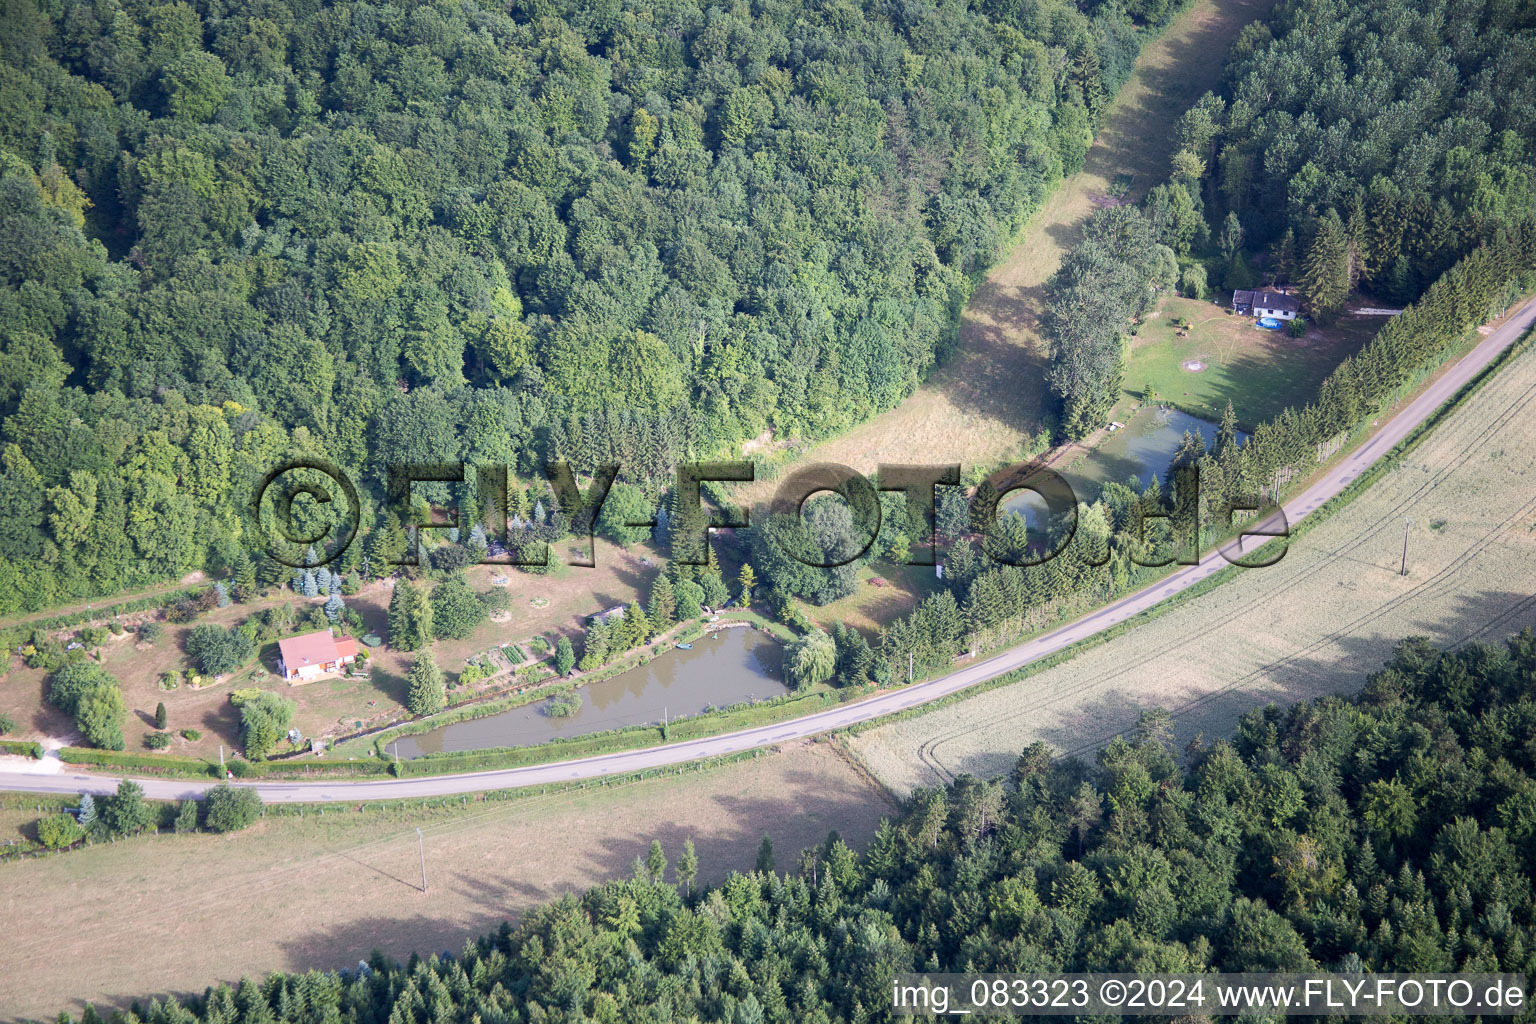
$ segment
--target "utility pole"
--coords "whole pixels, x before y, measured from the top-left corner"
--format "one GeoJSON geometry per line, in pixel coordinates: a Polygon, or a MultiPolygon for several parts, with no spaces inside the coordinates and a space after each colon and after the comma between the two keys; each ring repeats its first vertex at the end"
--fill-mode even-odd
{"type": "Polygon", "coordinates": [[[418,837],[418,844],[421,874],[421,889],[423,893],[427,893],[427,887],[425,869],[423,838],[421,830],[418,826],[416,830],[418,837]]]}
{"type": "Polygon", "coordinates": [[[1406,562],[1408,550],[1409,532],[1409,528],[1412,523],[1411,518],[1405,517],[1404,539],[1403,546],[1402,562],[1400,571],[1400,575],[1406,576],[1406,562]]]}
{"type": "Polygon", "coordinates": [[[393,755],[397,773],[398,775],[398,766],[399,762],[398,751],[398,744],[395,740],[392,744],[393,755]]]}
{"type": "Polygon", "coordinates": [[[225,770],[224,749],[222,744],[220,744],[220,759],[221,775],[225,770]]]}
{"type": "Polygon", "coordinates": [[[913,681],[914,671],[914,656],[915,652],[909,650],[909,667],[908,680],[909,684],[913,681]]]}

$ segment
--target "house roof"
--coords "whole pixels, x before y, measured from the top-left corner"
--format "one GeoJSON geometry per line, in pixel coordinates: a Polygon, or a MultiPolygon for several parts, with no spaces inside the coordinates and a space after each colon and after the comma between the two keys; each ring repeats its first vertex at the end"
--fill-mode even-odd
{"type": "Polygon", "coordinates": [[[1242,289],[1240,290],[1234,290],[1232,300],[1233,305],[1251,305],[1254,293],[1251,289],[1242,289]]]}
{"type": "Polygon", "coordinates": [[[1299,301],[1293,296],[1266,289],[1254,292],[1251,304],[1257,308],[1288,311],[1299,311],[1299,301]]]}
{"type": "Polygon", "coordinates": [[[357,643],[353,637],[343,637],[335,640],[335,649],[337,658],[356,657],[358,652],[357,643]]]}
{"type": "Polygon", "coordinates": [[[279,650],[284,666],[290,671],[312,665],[334,662],[338,656],[338,645],[330,630],[326,630],[279,640],[279,650]]]}

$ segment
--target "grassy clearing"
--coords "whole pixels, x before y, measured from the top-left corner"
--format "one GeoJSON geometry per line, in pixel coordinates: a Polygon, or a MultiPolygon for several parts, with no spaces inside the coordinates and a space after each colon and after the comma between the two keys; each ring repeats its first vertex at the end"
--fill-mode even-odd
{"type": "Polygon", "coordinates": [[[511,801],[326,807],[324,814],[272,815],[246,832],[225,836],[157,836],[8,865],[0,873],[0,920],[71,922],[46,940],[11,951],[0,981],[2,1016],[48,1018],[85,1000],[116,1007],[157,992],[200,992],[207,983],[273,971],[352,966],[378,945],[394,956],[460,949],[465,940],[558,895],[629,873],[631,862],[656,838],[674,861],[686,837],[695,841],[700,861],[700,881],[718,881],[728,870],[750,865],[763,833],[773,838],[781,867],[793,864],[796,853],[836,827],[849,842],[861,847],[891,806],[826,744],[811,744],[702,771],[656,777],[635,784],[523,796],[511,801]],[[416,827],[424,832],[429,892],[420,893],[416,827]]]}
{"type": "MultiPolygon", "coordinates": [[[[145,752],[141,737],[152,730],[156,705],[164,701],[174,739],[166,753],[217,760],[221,744],[227,754],[239,748],[239,719],[227,696],[235,687],[256,685],[277,691],[297,702],[294,724],[307,737],[330,738],[405,718],[406,677],[412,657],[385,647],[373,650],[373,670],[369,678],[333,678],[297,686],[286,685],[277,675],[275,644],[266,645],[256,662],[215,684],[194,689],[184,682],[174,690],[161,690],[160,675],[191,667],[182,647],[187,633],[198,624],[234,625],[255,611],[284,601],[300,605],[323,603],[324,598],[308,599],[280,590],[268,598],[212,611],[190,625],[166,625],[165,634],[153,648],[138,650],[131,636],[112,637],[104,644],[102,665],[121,680],[130,717],[124,732],[129,752],[145,752]],[[191,727],[203,735],[195,742],[182,738],[179,731],[191,727]]],[[[551,576],[538,577],[488,565],[468,570],[471,585],[482,592],[492,589],[493,578],[506,574],[511,600],[510,617],[502,622],[486,622],[466,640],[437,642],[435,656],[452,678],[468,658],[504,642],[523,643],[533,636],[577,635],[592,610],[634,600],[647,592],[657,570],[655,554],[642,546],[627,550],[598,539],[594,568],[562,564],[551,576]]],[[[68,741],[74,736],[73,721],[46,703],[46,672],[25,667],[13,654],[0,691],[0,712],[11,714],[19,726],[12,738],[68,741]]],[[[387,637],[388,585],[376,582],[346,601],[363,617],[366,629],[387,637]]],[[[467,699],[483,689],[508,685],[504,678],[451,692],[453,700],[467,699]]],[[[563,544],[554,553],[559,559],[572,556],[563,544]]]]}
{"type": "Polygon", "coordinates": [[[1288,406],[1299,408],[1315,399],[1322,381],[1345,357],[1357,351],[1385,323],[1381,317],[1345,316],[1327,328],[1310,325],[1305,338],[1291,338],[1286,332],[1259,329],[1251,318],[1234,315],[1226,306],[1169,295],[1142,325],[1132,343],[1125,383],[1128,396],[1140,403],[1149,384],[1155,399],[1207,419],[1217,419],[1229,400],[1240,422],[1247,429],[1278,414],[1288,406]],[[1189,363],[1201,363],[1204,368],[1195,372],[1185,367],[1189,363]],[[1174,327],[1173,320],[1191,325],[1186,328],[1174,327]]]}
{"type": "Polygon", "coordinates": [[[1273,701],[1281,704],[1354,688],[1403,635],[1422,634],[1443,645],[1500,636],[1536,622],[1536,603],[1528,585],[1536,572],[1536,430],[1528,408],[1536,399],[1536,349],[1527,348],[1440,422],[1360,493],[1293,539],[1285,558],[1273,568],[1230,573],[1217,593],[1210,590],[1087,650],[1017,681],[861,732],[848,743],[879,780],[898,792],[951,779],[962,772],[992,776],[1008,770],[1024,745],[1041,738],[1065,752],[1086,754],[1131,725],[1142,710],[1159,705],[1174,711],[1179,740],[1224,734],[1244,710],[1273,701]],[[1412,519],[1408,575],[1399,575],[1405,516],[1412,519]]]}

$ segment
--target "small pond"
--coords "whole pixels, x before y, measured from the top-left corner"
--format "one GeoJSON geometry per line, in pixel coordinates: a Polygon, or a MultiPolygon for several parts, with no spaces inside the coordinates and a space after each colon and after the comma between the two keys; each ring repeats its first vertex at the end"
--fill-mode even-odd
{"type": "Polygon", "coordinates": [[[423,754],[538,744],[552,739],[662,721],[664,712],[672,718],[696,714],[712,705],[716,707],[780,696],[788,692],[782,681],[782,646],[765,632],[737,626],[695,639],[691,650],[668,649],[652,661],[608,679],[576,688],[583,701],[580,711],[559,719],[544,714],[544,700],[489,716],[448,725],[430,732],[398,739],[398,756],[409,759],[423,754]]]}

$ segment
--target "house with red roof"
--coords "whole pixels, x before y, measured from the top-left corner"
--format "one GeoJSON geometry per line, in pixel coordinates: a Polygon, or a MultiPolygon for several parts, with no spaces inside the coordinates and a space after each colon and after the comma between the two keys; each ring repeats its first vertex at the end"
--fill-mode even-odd
{"type": "Polygon", "coordinates": [[[329,629],[279,640],[279,670],[284,679],[291,683],[308,682],[330,673],[338,672],[356,660],[358,652],[355,639],[351,637],[335,638],[329,629]]]}

